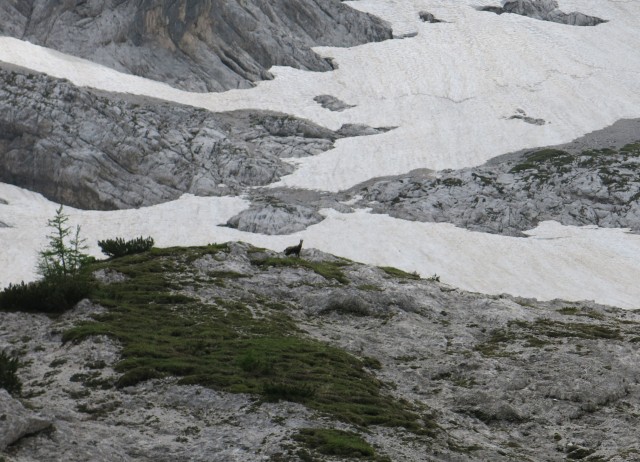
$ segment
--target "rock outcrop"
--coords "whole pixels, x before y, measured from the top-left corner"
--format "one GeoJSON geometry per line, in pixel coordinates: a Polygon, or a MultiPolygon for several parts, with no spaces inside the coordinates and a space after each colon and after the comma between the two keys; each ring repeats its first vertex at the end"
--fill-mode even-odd
{"type": "Polygon", "coordinates": [[[483,11],[489,11],[498,14],[511,13],[529,17],[535,19],[577,26],[594,26],[608,21],[600,18],[583,14],[578,12],[564,13],[559,9],[557,0],[506,0],[501,7],[484,7],[480,9],[483,11]]]}
{"type": "Polygon", "coordinates": [[[44,0],[7,0],[0,5],[0,34],[12,36],[106,65],[121,71],[165,82],[176,87],[192,91],[217,91],[250,87],[255,81],[272,78],[268,69],[276,64],[317,71],[331,70],[333,65],[310,50],[314,46],[351,46],[392,38],[390,26],[377,18],[355,10],[337,0],[301,0],[294,2],[286,0],[233,0],[224,2],[205,0],[127,0],[55,2],[44,0]]]}
{"type": "Polygon", "coordinates": [[[433,23],[431,24],[439,23],[443,22],[443,21],[437,18],[431,13],[424,11],[420,11],[419,14],[419,18],[424,22],[433,23]]]}
{"type": "MultiPolygon", "coordinates": [[[[242,111],[214,115],[205,110],[137,98],[102,94],[45,76],[0,69],[0,164],[0,180],[41,193],[51,200],[81,208],[96,209],[128,208],[155,204],[174,199],[185,193],[200,195],[237,194],[243,187],[266,185],[293,171],[293,167],[282,158],[309,156],[331,149],[334,141],[344,135],[325,129],[307,121],[276,113],[242,111]]],[[[364,134],[362,126],[356,134],[364,134]]]]}
{"type": "Polygon", "coordinates": [[[468,229],[493,233],[518,236],[545,220],[554,220],[566,225],[597,225],[603,227],[629,228],[640,233],[640,143],[636,141],[617,149],[605,148],[571,152],[554,148],[528,151],[525,155],[503,160],[497,160],[480,167],[434,173],[417,172],[388,179],[374,180],[351,191],[352,195],[362,197],[357,205],[370,207],[376,212],[410,220],[437,222],[449,222],[468,229]]]}
{"type": "Polygon", "coordinates": [[[341,112],[347,109],[355,107],[354,105],[350,105],[335,97],[331,95],[319,95],[314,98],[314,101],[321,105],[324,108],[336,112],[341,112]]]}
{"type": "Polygon", "coordinates": [[[315,208],[302,205],[282,203],[280,202],[261,202],[252,204],[252,206],[228,220],[227,225],[238,230],[269,235],[282,234],[289,234],[304,230],[309,226],[317,223],[325,219],[315,208]]]}
{"type": "Polygon", "coordinates": [[[15,443],[25,436],[32,435],[51,427],[52,424],[50,420],[46,419],[27,409],[16,399],[10,396],[6,390],[0,388],[0,452],[4,451],[8,446],[15,443]]]}

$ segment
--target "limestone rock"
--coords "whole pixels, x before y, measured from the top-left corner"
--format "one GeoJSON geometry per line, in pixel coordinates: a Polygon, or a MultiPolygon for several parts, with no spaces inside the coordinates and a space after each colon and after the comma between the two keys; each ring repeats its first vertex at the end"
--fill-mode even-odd
{"type": "Polygon", "coordinates": [[[506,0],[502,7],[483,7],[482,10],[493,12],[498,14],[511,13],[529,17],[535,19],[577,26],[595,26],[607,21],[600,18],[589,16],[579,12],[565,13],[560,10],[556,0],[506,0]]]}
{"type": "Polygon", "coordinates": [[[351,194],[361,198],[358,205],[372,208],[375,212],[384,213],[403,219],[436,222],[449,222],[468,229],[517,236],[546,220],[554,220],[566,225],[597,225],[603,227],[629,228],[640,233],[640,143],[636,142],[615,149],[609,148],[576,150],[570,145],[561,147],[527,151],[519,156],[489,162],[484,166],[432,173],[416,172],[389,179],[375,180],[352,190],[351,194]]]}
{"type": "Polygon", "coordinates": [[[425,11],[421,11],[419,14],[419,18],[424,22],[433,23],[439,23],[443,22],[435,17],[434,15],[430,13],[425,11]]]}
{"type": "Polygon", "coordinates": [[[11,397],[6,390],[0,388],[0,451],[4,450],[10,445],[14,443],[24,436],[35,434],[51,426],[52,422],[27,409],[17,400],[11,397]]]}
{"type": "Polygon", "coordinates": [[[107,209],[147,206],[175,199],[184,193],[200,195],[221,195],[237,193],[247,186],[266,185],[293,171],[293,167],[281,158],[313,155],[328,150],[341,135],[307,121],[276,113],[243,111],[221,114],[213,114],[201,109],[152,101],[148,99],[107,95],[74,86],[65,81],[44,76],[0,69],[0,164],[0,180],[41,193],[51,200],[80,208],[107,209]]]}
{"type": "Polygon", "coordinates": [[[345,110],[356,106],[350,105],[333,96],[329,95],[319,95],[314,98],[314,101],[320,104],[324,108],[336,112],[340,112],[345,110]]]}
{"type": "Polygon", "coordinates": [[[241,212],[237,215],[228,220],[227,225],[238,230],[256,233],[272,235],[277,234],[289,234],[306,229],[309,226],[317,223],[325,219],[314,208],[301,205],[289,204],[276,202],[262,205],[258,204],[254,204],[248,209],[241,212]]]}

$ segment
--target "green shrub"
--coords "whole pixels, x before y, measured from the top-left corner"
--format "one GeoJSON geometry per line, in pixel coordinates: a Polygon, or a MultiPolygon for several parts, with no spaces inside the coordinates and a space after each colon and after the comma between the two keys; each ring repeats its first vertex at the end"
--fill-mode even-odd
{"type": "Polygon", "coordinates": [[[119,378],[115,385],[118,388],[122,388],[135,385],[141,382],[148,380],[162,377],[162,374],[150,367],[146,367],[142,366],[128,371],[119,378]]]}
{"type": "Polygon", "coordinates": [[[4,351],[0,353],[0,388],[4,388],[13,396],[19,395],[21,391],[21,383],[17,375],[17,370],[19,366],[18,358],[9,355],[4,351]]]}
{"type": "Polygon", "coordinates": [[[85,278],[81,276],[73,277],[52,277],[29,283],[22,283],[14,285],[10,285],[0,293],[0,309],[8,311],[18,311],[52,313],[61,313],[73,307],[81,300],[89,296],[92,289],[91,283],[85,278]]]}
{"type": "Polygon", "coordinates": [[[308,399],[314,396],[317,390],[312,386],[308,384],[278,382],[270,382],[263,385],[263,392],[267,401],[275,401],[282,400],[298,402],[308,399]]]}
{"type": "Polygon", "coordinates": [[[309,448],[325,455],[344,457],[365,459],[370,460],[376,456],[374,448],[356,433],[334,429],[302,428],[298,434],[294,436],[294,439],[302,443],[309,448]]]}
{"type": "Polygon", "coordinates": [[[103,253],[109,257],[119,257],[141,253],[150,250],[154,244],[154,239],[151,237],[144,238],[141,236],[134,239],[127,241],[119,237],[115,239],[109,239],[97,242],[103,253]]]}

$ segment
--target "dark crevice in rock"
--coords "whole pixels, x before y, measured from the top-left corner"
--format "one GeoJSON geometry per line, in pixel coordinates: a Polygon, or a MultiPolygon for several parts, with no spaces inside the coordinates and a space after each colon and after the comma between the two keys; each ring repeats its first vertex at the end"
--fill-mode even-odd
{"type": "Polygon", "coordinates": [[[492,12],[499,15],[505,13],[511,13],[529,17],[535,19],[576,26],[595,26],[607,21],[597,17],[589,16],[579,12],[565,13],[560,10],[556,0],[508,0],[500,7],[493,6],[481,7],[480,11],[492,12]]]}

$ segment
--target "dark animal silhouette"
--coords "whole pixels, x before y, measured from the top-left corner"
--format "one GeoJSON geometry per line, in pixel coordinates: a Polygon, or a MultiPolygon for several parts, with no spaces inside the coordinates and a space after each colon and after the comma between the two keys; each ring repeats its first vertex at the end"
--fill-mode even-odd
{"type": "Polygon", "coordinates": [[[300,242],[298,245],[294,246],[287,247],[284,252],[288,256],[294,254],[298,257],[300,256],[301,248],[302,248],[303,240],[300,240],[300,242]]]}

